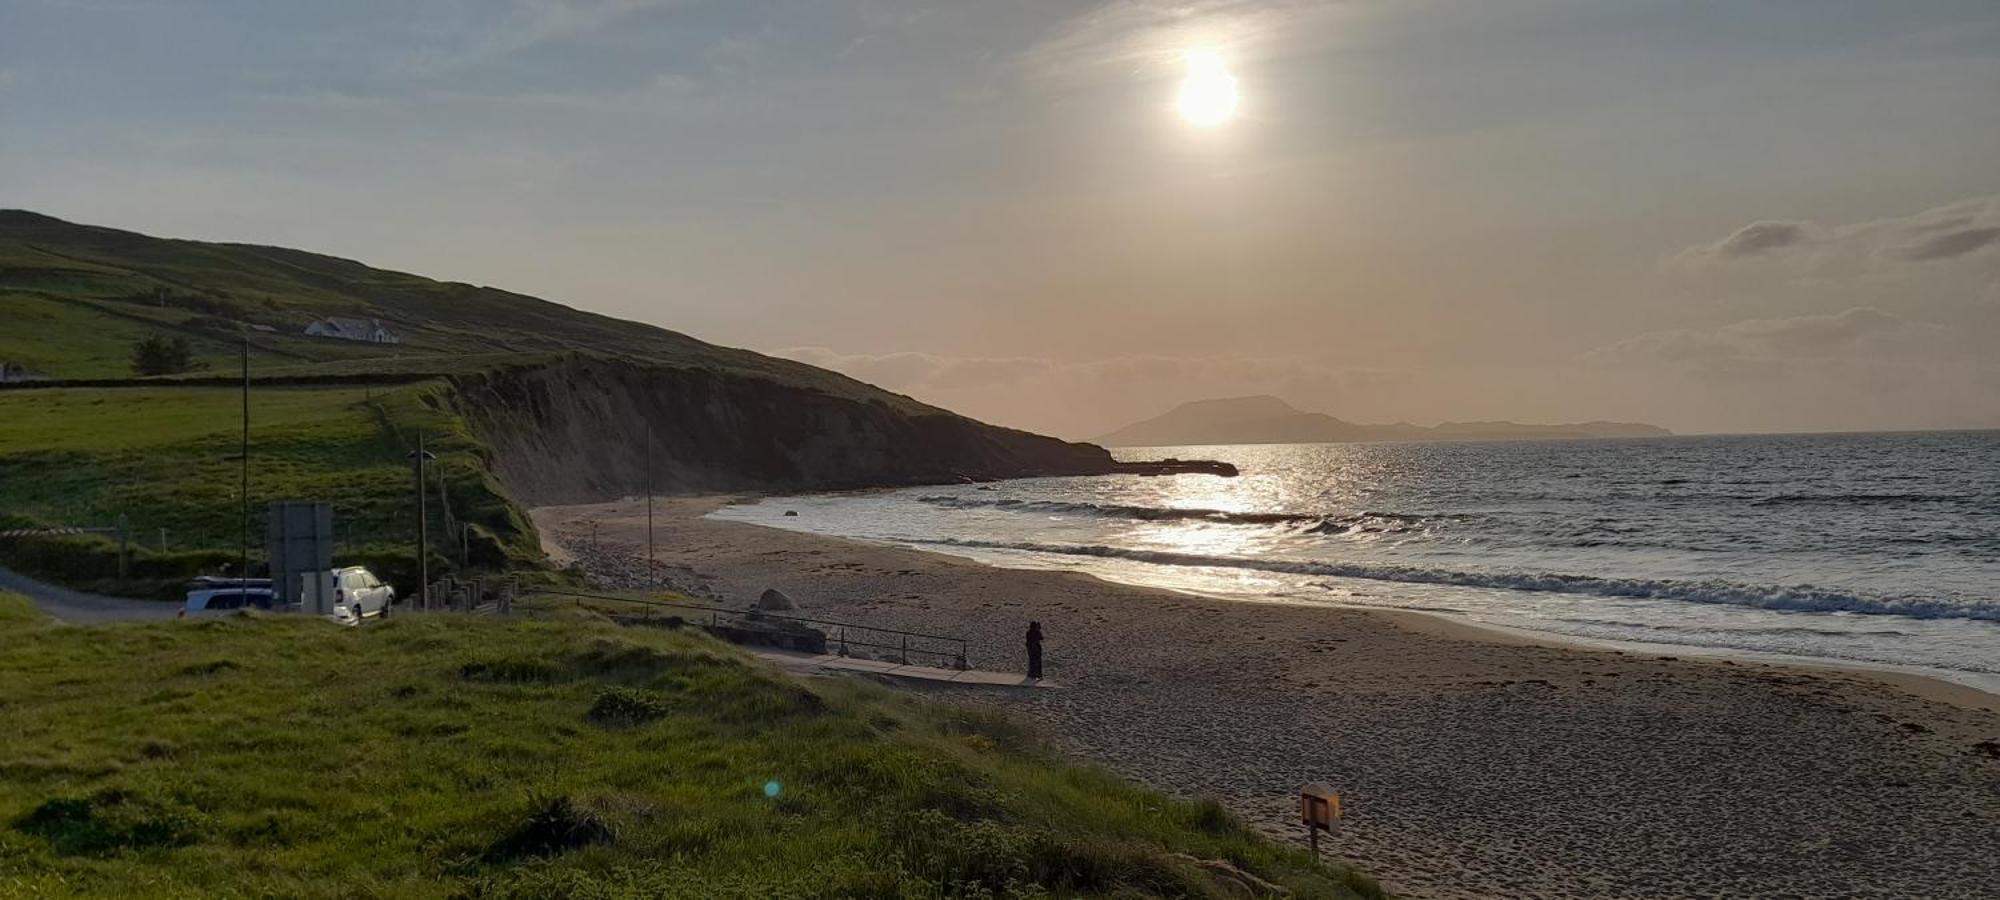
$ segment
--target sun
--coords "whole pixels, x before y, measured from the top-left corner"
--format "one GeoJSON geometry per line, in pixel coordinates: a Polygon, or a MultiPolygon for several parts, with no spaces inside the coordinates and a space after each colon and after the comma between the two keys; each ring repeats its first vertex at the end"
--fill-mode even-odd
{"type": "Polygon", "coordinates": [[[1220,54],[1212,50],[1194,50],[1186,54],[1187,73],[1180,85],[1177,106],[1182,117],[1192,125],[1205,128],[1221,125],[1234,115],[1239,101],[1236,78],[1227,72],[1220,54]]]}

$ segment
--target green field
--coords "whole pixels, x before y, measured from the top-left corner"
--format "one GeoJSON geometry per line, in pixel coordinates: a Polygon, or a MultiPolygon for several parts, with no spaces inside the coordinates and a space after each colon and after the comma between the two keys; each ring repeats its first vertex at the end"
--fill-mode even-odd
{"type": "Polygon", "coordinates": [[[1240,870],[1308,897],[1380,896],[1370,881],[1255,837],[1214,804],[1171,801],[1100,771],[1063,763],[1001,717],[925,703],[857,682],[795,683],[703,635],[616,627],[583,613],[538,620],[408,616],[349,630],[306,618],[257,617],[90,628],[36,626],[19,597],[0,603],[0,895],[15,896],[795,897],[1234,896],[1240,870]]]}
{"type": "MultiPolygon", "coordinates": [[[[241,393],[228,387],[23,389],[0,393],[0,527],[113,527],[122,519],[137,550],[127,578],[119,581],[112,537],[0,540],[0,563],[77,586],[143,596],[168,595],[179,579],[235,560],[241,532],[241,393]]],[[[264,505],[273,501],[313,499],[334,504],[337,559],[369,563],[393,577],[414,568],[414,481],[408,455],[420,430],[439,457],[432,471],[444,488],[432,487],[434,549],[440,570],[457,563],[460,541],[446,538],[446,522],[472,523],[472,568],[502,569],[538,556],[532,530],[485,472],[476,440],[449,411],[441,384],[394,387],[260,387],[251,394],[250,489],[254,558],[262,559],[264,505]]]]}
{"type": "Polygon", "coordinates": [[[246,334],[255,375],[338,377],[363,372],[457,373],[483,366],[544,360],[560,354],[586,353],[650,364],[698,368],[773,380],[916,413],[940,412],[915,401],[812,366],[711,344],[663,328],[589,313],[536,297],[375,268],[351,260],[277,247],[164,239],[113,229],[71,223],[25,211],[0,209],[0,322],[0,358],[54,378],[129,377],[131,344],[149,335],[185,338],[209,374],[232,375],[246,334]],[[330,315],[381,320],[402,342],[383,346],[303,335],[307,324],[330,315]]]}

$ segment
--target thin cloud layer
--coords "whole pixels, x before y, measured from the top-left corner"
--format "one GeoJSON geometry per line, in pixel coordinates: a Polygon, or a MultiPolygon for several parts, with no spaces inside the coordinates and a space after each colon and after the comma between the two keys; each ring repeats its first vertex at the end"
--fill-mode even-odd
{"type": "Polygon", "coordinates": [[[1799,275],[1854,275],[1906,265],[1934,264],[1974,257],[1991,257],[1987,250],[2000,245],[2000,195],[1973,198],[1906,216],[1845,224],[1826,224],[1804,221],[1769,220],[1750,223],[1718,241],[1686,249],[1677,258],[1680,263],[1699,272],[1734,266],[1776,265],[1799,275]]]}
{"type": "Polygon", "coordinates": [[[1731,371],[1763,370],[1766,364],[1782,364],[1801,361],[1954,356],[1960,352],[1950,341],[1948,329],[1936,323],[1915,321],[1874,308],[1854,308],[1835,314],[1745,320],[1714,328],[1666,330],[1639,335],[1587,352],[1585,360],[1600,364],[1663,363],[1675,365],[1726,366],[1731,371]]]}

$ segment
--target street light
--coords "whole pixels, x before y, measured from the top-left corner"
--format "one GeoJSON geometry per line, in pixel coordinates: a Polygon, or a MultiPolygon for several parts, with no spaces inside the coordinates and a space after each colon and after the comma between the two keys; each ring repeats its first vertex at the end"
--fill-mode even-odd
{"type": "Polygon", "coordinates": [[[419,430],[416,450],[407,455],[413,463],[418,522],[416,552],[419,569],[419,588],[420,608],[429,611],[428,590],[429,583],[427,554],[428,542],[427,504],[425,497],[424,463],[438,458],[424,449],[424,434],[419,430]]]}

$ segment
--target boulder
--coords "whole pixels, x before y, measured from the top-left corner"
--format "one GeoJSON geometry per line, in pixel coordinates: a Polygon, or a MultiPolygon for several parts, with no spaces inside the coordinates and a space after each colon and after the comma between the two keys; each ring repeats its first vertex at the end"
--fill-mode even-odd
{"type": "Polygon", "coordinates": [[[793,611],[798,608],[795,602],[787,595],[773,587],[763,592],[755,603],[753,609],[778,612],[793,611]]]}

